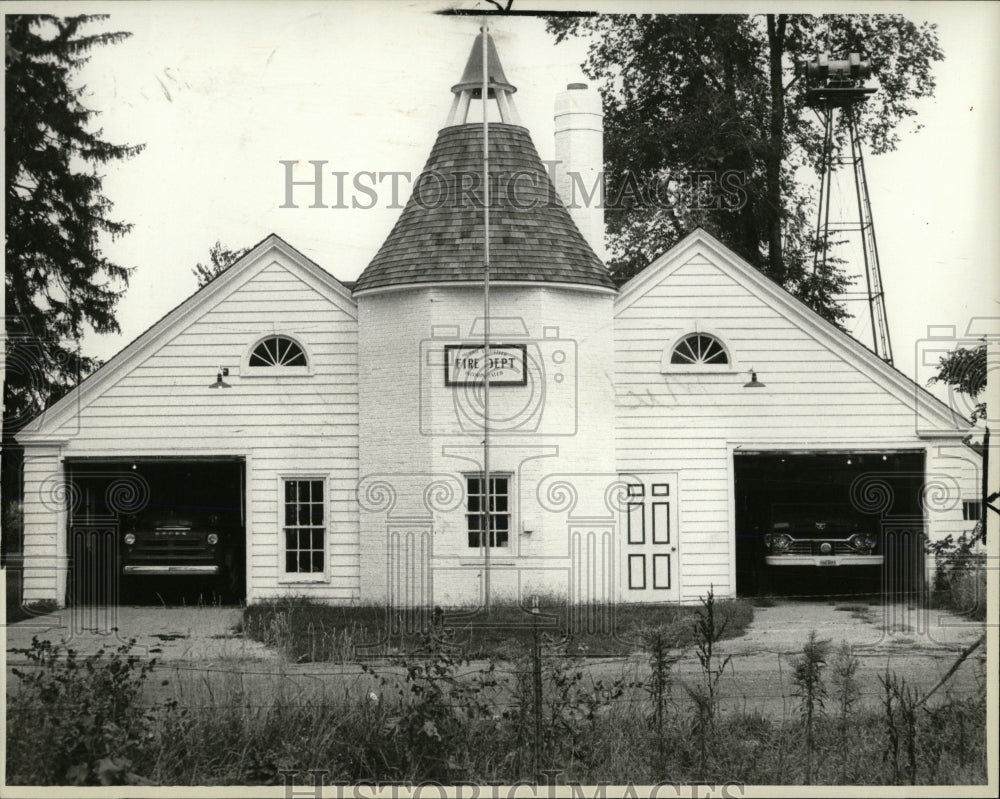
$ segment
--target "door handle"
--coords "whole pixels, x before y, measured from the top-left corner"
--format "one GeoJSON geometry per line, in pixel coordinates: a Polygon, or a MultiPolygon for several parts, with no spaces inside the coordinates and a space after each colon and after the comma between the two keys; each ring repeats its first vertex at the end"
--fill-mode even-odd
{"type": "Polygon", "coordinates": [[[676,546],[671,546],[671,552],[676,552],[676,546]]]}

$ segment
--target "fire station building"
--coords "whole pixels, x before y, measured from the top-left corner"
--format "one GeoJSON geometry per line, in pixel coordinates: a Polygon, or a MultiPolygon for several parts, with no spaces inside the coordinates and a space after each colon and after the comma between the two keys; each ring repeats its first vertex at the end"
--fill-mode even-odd
{"type": "MultiPolygon", "coordinates": [[[[214,507],[231,521],[226,565],[247,602],[295,594],[333,603],[470,604],[490,596],[514,598],[540,593],[589,602],[693,602],[711,587],[721,597],[756,591],[777,507],[841,506],[862,521],[884,557],[878,580],[921,580],[927,566],[920,541],[968,530],[967,503],[977,499],[979,456],[962,443],[968,423],[943,403],[785,291],[706,232],[697,229],[619,288],[602,262],[603,219],[600,207],[564,207],[573,174],[590,187],[603,162],[600,97],[575,83],[556,99],[557,172],[550,178],[514,108],[514,91],[488,38],[488,99],[496,100],[501,120],[487,126],[491,184],[489,316],[484,307],[484,217],[482,203],[454,202],[453,190],[483,172],[484,129],[468,112],[482,93],[482,36],[478,37],[420,181],[389,235],[355,283],[343,282],[279,237],[271,234],[28,425],[17,438],[24,446],[24,600],[67,602],[96,572],[80,567],[81,554],[102,540],[107,574],[118,574],[123,521],[168,506],[214,507]],[[488,430],[483,372],[490,375],[488,430]],[[482,344],[489,324],[489,363],[482,344]]],[[[844,553],[833,548],[818,571],[835,580],[844,553]]],[[[180,558],[182,540],[159,542],[180,558]]]]}

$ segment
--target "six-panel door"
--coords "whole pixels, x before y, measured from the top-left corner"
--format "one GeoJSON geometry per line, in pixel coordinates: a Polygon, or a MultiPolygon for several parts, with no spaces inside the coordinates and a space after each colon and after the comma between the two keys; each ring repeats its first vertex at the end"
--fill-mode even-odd
{"type": "Polygon", "coordinates": [[[626,474],[621,477],[625,484],[624,510],[621,522],[621,532],[624,550],[624,601],[675,601],[679,598],[676,498],[676,474],[626,474]]]}

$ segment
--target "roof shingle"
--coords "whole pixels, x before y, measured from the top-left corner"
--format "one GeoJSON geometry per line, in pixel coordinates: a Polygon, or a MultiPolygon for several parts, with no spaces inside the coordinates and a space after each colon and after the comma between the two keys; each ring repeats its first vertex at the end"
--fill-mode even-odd
{"type": "MultiPolygon", "coordinates": [[[[442,129],[410,198],[390,234],[354,286],[355,295],[371,289],[444,281],[481,282],[483,277],[483,207],[482,174],[483,129],[480,124],[463,124],[442,129]]],[[[489,126],[490,158],[490,280],[572,284],[611,288],[616,287],[604,266],[583,237],[559,199],[525,127],[495,122],[489,126]]]]}

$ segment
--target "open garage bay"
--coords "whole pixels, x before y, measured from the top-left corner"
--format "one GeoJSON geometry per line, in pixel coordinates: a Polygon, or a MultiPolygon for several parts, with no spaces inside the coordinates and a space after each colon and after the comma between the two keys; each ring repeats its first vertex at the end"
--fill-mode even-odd
{"type": "Polygon", "coordinates": [[[924,586],[923,563],[924,520],[920,496],[924,482],[924,453],[920,451],[838,451],[792,452],[758,451],[734,454],[736,527],[737,587],[738,595],[872,595],[885,592],[894,595],[922,592],[924,586]],[[768,553],[764,536],[792,534],[797,539],[787,565],[781,565],[782,558],[772,556],[770,565],[764,561],[768,553]],[[836,541],[825,545],[822,539],[837,539],[855,534],[872,536],[876,547],[864,558],[856,557],[857,551],[836,541]]]}

